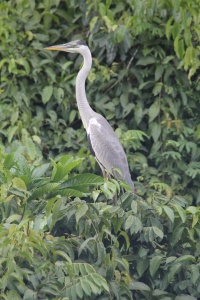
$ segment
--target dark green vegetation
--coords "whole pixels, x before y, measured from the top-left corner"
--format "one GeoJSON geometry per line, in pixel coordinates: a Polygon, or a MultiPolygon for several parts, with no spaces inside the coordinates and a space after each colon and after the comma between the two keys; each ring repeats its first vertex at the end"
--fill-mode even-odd
{"type": "Polygon", "coordinates": [[[199,160],[200,122],[199,96],[200,92],[199,71],[199,46],[200,34],[199,15],[200,7],[199,0],[105,1],[14,0],[0,2],[0,68],[1,72],[0,95],[0,173],[1,195],[0,218],[0,299],[103,299],[155,299],[176,300],[197,299],[200,293],[200,228],[199,219],[200,187],[200,164],[199,160]],[[75,97],[75,77],[81,65],[81,56],[55,52],[45,52],[43,48],[50,45],[67,42],[74,39],[87,39],[93,55],[93,67],[87,83],[87,94],[93,108],[107,118],[119,136],[127,153],[133,180],[138,189],[138,196],[127,192],[118,198],[118,205],[114,207],[112,197],[120,188],[116,180],[107,181],[100,177],[100,171],[87,149],[86,135],[77,112],[75,97]]]}

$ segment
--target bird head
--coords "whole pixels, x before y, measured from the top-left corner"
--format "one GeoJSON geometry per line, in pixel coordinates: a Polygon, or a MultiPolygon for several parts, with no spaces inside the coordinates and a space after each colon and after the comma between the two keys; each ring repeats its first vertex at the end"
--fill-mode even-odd
{"type": "Polygon", "coordinates": [[[65,44],[63,44],[51,46],[44,48],[46,50],[55,50],[68,52],[73,53],[82,53],[82,52],[87,46],[87,45],[84,41],[80,40],[76,40],[65,44]]]}

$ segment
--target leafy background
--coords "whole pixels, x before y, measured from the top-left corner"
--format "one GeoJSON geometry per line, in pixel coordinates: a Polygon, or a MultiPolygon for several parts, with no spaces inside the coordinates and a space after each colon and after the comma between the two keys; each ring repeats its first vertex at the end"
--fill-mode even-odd
{"type": "Polygon", "coordinates": [[[199,41],[200,37],[199,16],[200,6],[198,0],[186,1],[152,1],[80,1],[60,0],[36,1],[14,0],[0,2],[0,56],[1,83],[0,88],[0,136],[1,142],[0,165],[1,198],[0,299],[81,299],[197,299],[200,292],[199,259],[200,250],[199,241],[200,166],[199,157],[200,124],[199,113],[199,41]],[[108,181],[101,178],[99,169],[88,150],[86,136],[77,109],[74,90],[75,78],[83,59],[77,55],[43,51],[45,46],[64,43],[75,39],[86,39],[93,55],[93,66],[87,82],[87,95],[92,107],[106,117],[117,133],[126,151],[133,179],[138,191],[137,195],[132,195],[128,192],[118,197],[118,205],[114,208],[112,198],[119,189],[119,184],[114,180],[108,181]]]}

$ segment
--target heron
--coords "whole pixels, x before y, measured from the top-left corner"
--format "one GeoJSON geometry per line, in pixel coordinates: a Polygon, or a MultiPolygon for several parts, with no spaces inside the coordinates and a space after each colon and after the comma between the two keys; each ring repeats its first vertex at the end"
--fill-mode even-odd
{"type": "Polygon", "coordinates": [[[85,82],[92,66],[92,57],[91,52],[85,41],[81,40],[76,40],[65,44],[56,45],[45,48],[45,50],[55,50],[73,53],[77,53],[82,55],[84,60],[83,65],[76,78],[76,99],[78,108],[82,122],[87,134],[89,148],[91,153],[95,158],[101,169],[104,177],[108,175],[113,177],[118,180],[122,180],[130,186],[134,192],[134,185],[131,178],[129,167],[126,155],[122,145],[119,140],[116,134],[106,119],[101,115],[92,109],[87,99],[85,88],[85,82]]]}

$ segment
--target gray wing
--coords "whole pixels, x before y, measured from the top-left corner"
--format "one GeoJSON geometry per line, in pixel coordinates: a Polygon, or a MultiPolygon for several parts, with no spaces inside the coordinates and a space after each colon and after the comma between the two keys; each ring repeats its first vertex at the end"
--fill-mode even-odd
{"type": "Polygon", "coordinates": [[[122,178],[126,182],[132,187],[134,187],[133,183],[131,179],[130,173],[127,160],[126,155],[122,146],[118,138],[111,127],[109,123],[100,115],[96,114],[95,117],[90,119],[89,123],[88,132],[88,136],[89,144],[91,151],[96,158],[99,163],[106,169],[108,173],[112,174],[116,179],[122,178]],[[118,174],[120,173],[114,170],[116,168],[121,170],[122,175],[118,174]]]}

